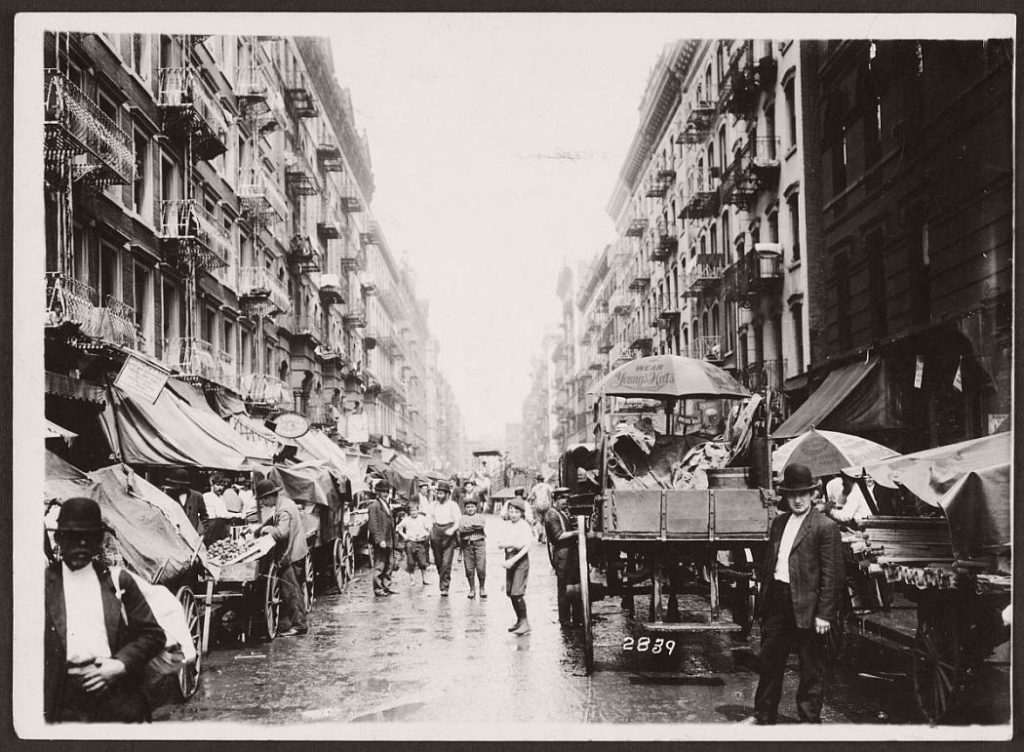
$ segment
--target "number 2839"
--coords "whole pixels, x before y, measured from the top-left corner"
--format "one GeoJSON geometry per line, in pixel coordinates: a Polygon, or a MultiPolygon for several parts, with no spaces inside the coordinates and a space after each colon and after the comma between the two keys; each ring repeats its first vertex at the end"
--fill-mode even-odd
{"type": "Polygon", "coordinates": [[[659,654],[664,652],[671,655],[676,647],[676,641],[669,639],[657,638],[653,639],[645,636],[640,638],[626,637],[623,640],[622,651],[650,652],[652,654],[659,654]]]}

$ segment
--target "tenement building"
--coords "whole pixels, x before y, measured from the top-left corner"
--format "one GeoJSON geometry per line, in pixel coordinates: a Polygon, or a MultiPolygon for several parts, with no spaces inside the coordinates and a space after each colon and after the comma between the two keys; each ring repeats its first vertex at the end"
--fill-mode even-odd
{"type": "MultiPolygon", "coordinates": [[[[130,355],[191,385],[225,416],[245,415],[250,431],[282,412],[295,412],[343,442],[348,437],[365,448],[384,442],[417,457],[426,455],[426,305],[417,298],[411,274],[396,262],[371,211],[374,184],[366,138],[357,130],[349,95],[336,81],[329,42],[312,38],[80,33],[49,33],[45,39],[46,409],[85,437],[98,437],[93,413],[102,409],[108,384],[130,355]]],[[[81,451],[107,454],[106,441],[81,441],[81,451]]]]}

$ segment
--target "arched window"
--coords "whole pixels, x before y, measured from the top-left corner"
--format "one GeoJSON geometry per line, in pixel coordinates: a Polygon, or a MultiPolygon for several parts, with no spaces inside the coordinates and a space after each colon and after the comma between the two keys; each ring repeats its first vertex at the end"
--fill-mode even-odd
{"type": "Polygon", "coordinates": [[[710,327],[710,334],[717,337],[720,333],[720,316],[719,307],[716,302],[711,308],[710,327]]]}

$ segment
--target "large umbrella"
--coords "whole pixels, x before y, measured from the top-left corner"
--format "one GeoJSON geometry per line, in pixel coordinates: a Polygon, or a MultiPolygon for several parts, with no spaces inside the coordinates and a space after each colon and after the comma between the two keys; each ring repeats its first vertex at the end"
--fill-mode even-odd
{"type": "Polygon", "coordinates": [[[659,399],[672,398],[705,399],[724,398],[744,398],[750,396],[750,392],[724,370],[707,361],[674,355],[658,355],[632,360],[615,369],[604,378],[595,391],[601,395],[659,399]]]}
{"type": "Polygon", "coordinates": [[[795,462],[807,465],[814,476],[833,475],[850,466],[862,466],[899,455],[893,449],[854,435],[832,431],[811,429],[775,450],[773,454],[773,471],[782,472],[786,465],[795,462]]]}
{"type": "Polygon", "coordinates": [[[515,496],[514,490],[511,488],[503,488],[490,495],[492,500],[503,500],[510,499],[515,496]]]}

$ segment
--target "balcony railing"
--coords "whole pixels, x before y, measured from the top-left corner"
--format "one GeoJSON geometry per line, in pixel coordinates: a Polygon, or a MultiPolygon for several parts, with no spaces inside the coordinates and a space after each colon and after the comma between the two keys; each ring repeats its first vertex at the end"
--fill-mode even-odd
{"type": "Polygon", "coordinates": [[[622,290],[617,290],[609,297],[609,305],[613,313],[617,315],[627,315],[633,310],[634,304],[630,297],[625,294],[622,290]]]}
{"type": "MultiPolygon", "coordinates": [[[[364,250],[355,248],[346,242],[339,256],[339,258],[342,270],[359,272],[365,270],[366,266],[366,254],[364,250]]],[[[331,245],[332,241],[328,241],[328,249],[330,254],[332,252],[331,245]]]]}
{"type": "Polygon", "coordinates": [[[344,304],[344,290],[340,279],[338,275],[333,273],[324,273],[320,275],[319,284],[319,292],[321,299],[326,305],[339,304],[344,304]]]}
{"type": "Polygon", "coordinates": [[[777,73],[777,64],[774,58],[770,55],[761,58],[755,62],[753,58],[753,43],[747,39],[736,49],[730,59],[720,103],[722,111],[741,117],[747,117],[757,108],[759,91],[768,90],[774,84],[777,73]]]}
{"type": "Polygon", "coordinates": [[[343,322],[346,327],[355,328],[361,328],[366,326],[366,315],[365,308],[360,305],[350,305],[348,310],[343,315],[343,322]]]}
{"type": "Polygon", "coordinates": [[[350,178],[346,178],[341,187],[341,203],[343,210],[349,213],[357,213],[363,211],[363,205],[354,182],[350,178]]]}
{"type": "Polygon", "coordinates": [[[651,251],[651,259],[657,261],[663,261],[669,258],[678,246],[678,232],[675,223],[669,223],[660,217],[654,230],[654,235],[655,243],[651,251]]]}
{"type": "Polygon", "coordinates": [[[175,370],[183,377],[203,379],[224,386],[237,387],[237,379],[233,356],[228,353],[215,347],[212,343],[198,338],[181,337],[165,339],[162,357],[163,364],[175,370]]]}
{"type": "Polygon", "coordinates": [[[275,377],[257,373],[244,373],[239,380],[239,391],[242,395],[245,403],[250,406],[271,407],[291,407],[293,399],[293,391],[290,385],[275,377]]]}
{"type": "Polygon", "coordinates": [[[222,107],[208,90],[199,72],[191,67],[163,68],[158,71],[158,92],[157,103],[165,112],[165,124],[171,131],[188,140],[194,158],[210,160],[228,151],[228,126],[222,107]]]}
{"type": "Polygon", "coordinates": [[[344,164],[342,154],[340,147],[325,135],[318,140],[317,147],[317,156],[321,169],[326,172],[340,172],[344,170],[344,164]]]}
{"type": "Polygon", "coordinates": [[[738,150],[733,160],[725,170],[719,189],[720,205],[733,205],[743,211],[750,210],[756,194],[757,184],[754,176],[750,169],[750,159],[748,146],[744,144],[744,147],[738,150]]]}
{"type": "Polygon", "coordinates": [[[279,317],[277,321],[278,327],[284,329],[296,336],[309,338],[319,343],[326,342],[322,324],[320,317],[307,314],[297,315],[292,314],[279,317]]]}
{"type": "Polygon", "coordinates": [[[64,323],[83,325],[93,320],[95,302],[98,297],[95,288],[74,278],[58,272],[46,272],[46,326],[58,326],[64,323]]]}
{"type": "Polygon", "coordinates": [[[331,220],[322,220],[316,224],[319,237],[325,240],[334,239],[338,239],[341,234],[341,226],[339,222],[331,220]]]}
{"type": "Polygon", "coordinates": [[[123,131],[61,73],[51,68],[45,71],[44,112],[45,129],[44,156],[48,164],[59,164],[72,159],[76,178],[82,178],[101,186],[132,183],[135,178],[135,165],[131,138],[123,131]]]}
{"type": "Polygon", "coordinates": [[[774,136],[760,136],[755,138],[752,144],[748,143],[749,161],[750,169],[760,186],[770,186],[777,183],[780,171],[779,148],[779,138],[774,136]]]}
{"type": "Polygon", "coordinates": [[[715,114],[715,103],[704,97],[703,99],[687,102],[686,115],[678,139],[679,144],[696,145],[707,139],[710,134],[711,123],[715,114]]]}
{"type": "Polygon", "coordinates": [[[758,243],[754,250],[746,254],[726,271],[724,288],[727,298],[748,306],[754,298],[760,295],[778,293],[782,289],[784,270],[782,262],[781,244],[773,243],[758,243]]]}
{"type": "Polygon", "coordinates": [[[264,314],[276,312],[281,313],[286,313],[291,309],[290,299],[285,286],[270,270],[262,267],[241,267],[238,271],[238,291],[243,306],[250,312],[264,314]]]}
{"type": "Polygon", "coordinates": [[[624,341],[628,343],[629,348],[633,350],[639,351],[645,355],[648,354],[652,343],[652,339],[649,327],[641,325],[640,321],[633,321],[626,329],[624,341]]]}
{"type": "Polygon", "coordinates": [[[157,232],[162,241],[171,245],[172,255],[192,257],[201,265],[207,268],[229,265],[233,252],[232,239],[225,229],[195,199],[160,201],[160,219],[157,232]]]}
{"type": "Polygon", "coordinates": [[[629,280],[628,284],[628,288],[633,291],[641,291],[647,288],[650,283],[650,271],[646,262],[638,259],[631,265],[627,279],[629,280]]]}
{"type": "Polygon", "coordinates": [[[648,220],[645,218],[635,218],[630,221],[625,232],[626,237],[642,237],[648,226],[648,220]]]}
{"type": "Polygon", "coordinates": [[[285,83],[285,97],[287,106],[291,115],[296,118],[313,118],[318,116],[319,112],[312,85],[304,71],[295,71],[285,83]]]}
{"type": "Polygon", "coordinates": [[[296,234],[291,237],[289,244],[288,259],[300,272],[309,272],[320,271],[323,267],[323,261],[322,254],[318,247],[308,235],[296,234]]]}
{"type": "Polygon", "coordinates": [[[263,65],[249,65],[236,67],[236,76],[234,89],[236,97],[243,100],[248,104],[265,101],[268,95],[269,86],[263,65]]]}
{"type": "Polygon", "coordinates": [[[741,376],[741,381],[750,391],[757,392],[762,391],[766,388],[778,390],[782,388],[786,364],[785,359],[771,359],[767,360],[752,362],[742,369],[741,376]]]}
{"type": "Polygon", "coordinates": [[[696,337],[690,343],[687,353],[689,357],[697,359],[703,359],[715,362],[722,360],[722,339],[720,335],[708,335],[696,337]]]}
{"type": "Polygon", "coordinates": [[[286,220],[289,215],[287,200],[275,180],[265,175],[256,175],[252,182],[240,184],[237,193],[240,200],[242,211],[251,218],[256,218],[266,223],[271,223],[286,220]]]}
{"type": "Polygon", "coordinates": [[[683,285],[682,295],[686,297],[699,297],[711,291],[721,281],[724,271],[723,257],[716,255],[701,254],[696,257],[695,263],[686,273],[683,285]]]}
{"type": "Polygon", "coordinates": [[[293,196],[303,196],[318,195],[322,190],[318,174],[310,164],[303,153],[296,151],[291,151],[286,156],[285,161],[286,165],[285,174],[286,187],[293,196]]]}
{"type": "Polygon", "coordinates": [[[640,357],[640,353],[632,350],[627,342],[621,340],[613,346],[609,352],[609,357],[610,367],[614,368],[638,357],[640,357]]]}
{"type": "Polygon", "coordinates": [[[706,218],[716,215],[718,208],[718,177],[716,168],[705,168],[692,167],[688,173],[687,180],[687,199],[680,214],[681,218],[690,219],[706,218]]]}

